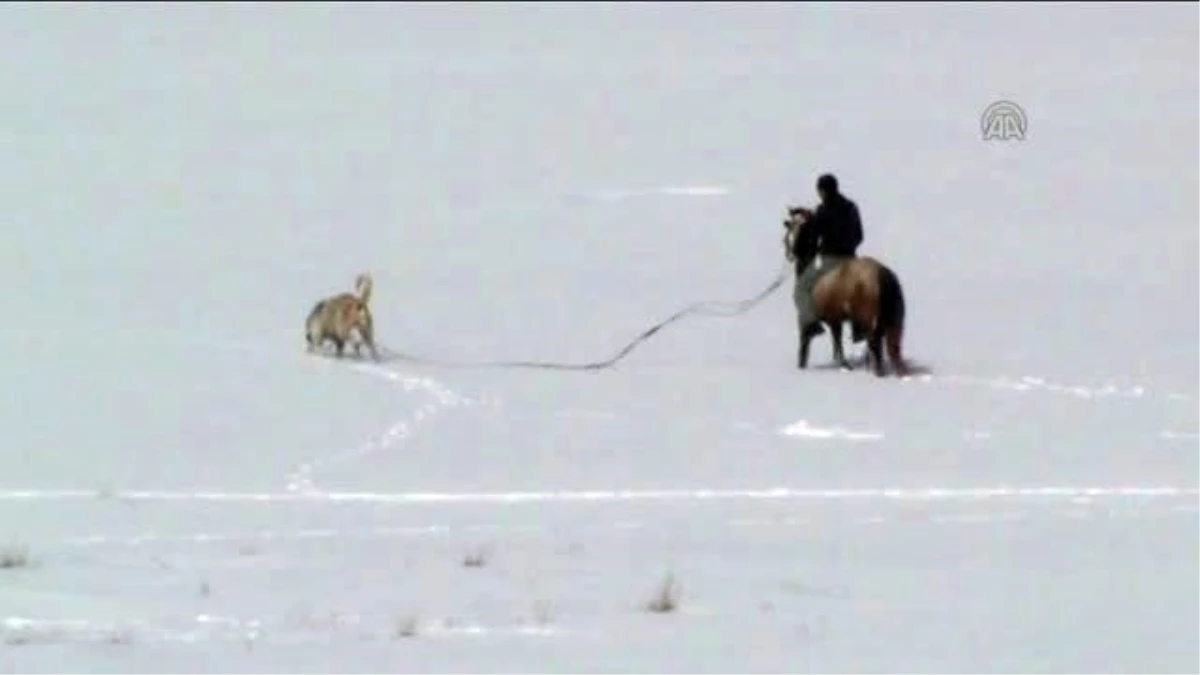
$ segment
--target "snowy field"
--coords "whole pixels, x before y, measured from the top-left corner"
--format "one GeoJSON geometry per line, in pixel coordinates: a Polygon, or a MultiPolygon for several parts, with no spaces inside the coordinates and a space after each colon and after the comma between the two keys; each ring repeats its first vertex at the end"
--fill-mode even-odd
{"type": "Polygon", "coordinates": [[[0,7],[0,190],[3,378],[8,394],[0,419],[0,672],[881,671],[1198,672],[1198,231],[1198,14],[1196,4],[1060,6],[581,5],[10,5],[0,7]],[[611,369],[589,372],[336,361],[304,354],[302,321],[316,298],[349,289],[358,271],[374,273],[377,332],[388,349],[448,361],[594,361],[608,357],[659,319],[694,301],[736,301],[758,294],[780,270],[783,207],[815,202],[814,180],[831,170],[864,213],[867,253],[898,271],[908,300],[905,353],[932,372],[905,380],[829,370],[829,337],[813,342],[814,369],[797,371],[791,282],[742,316],[694,316],[664,329],[611,369]],[[980,115],[997,98],[1017,102],[1029,116],[1025,140],[983,140],[980,115]],[[649,610],[666,585],[674,611],[649,610]]]}

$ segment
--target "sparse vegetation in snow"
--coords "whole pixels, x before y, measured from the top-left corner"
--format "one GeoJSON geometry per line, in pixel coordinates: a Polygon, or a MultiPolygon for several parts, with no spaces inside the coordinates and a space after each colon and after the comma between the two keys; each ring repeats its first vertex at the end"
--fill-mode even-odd
{"type": "Polygon", "coordinates": [[[14,545],[8,545],[0,549],[0,569],[13,569],[27,567],[30,563],[30,557],[27,547],[14,545]]]}
{"type": "Polygon", "coordinates": [[[419,630],[419,621],[417,617],[413,616],[409,616],[397,620],[394,627],[394,636],[399,639],[417,637],[419,630]]]}
{"type": "Polygon", "coordinates": [[[481,568],[485,566],[487,562],[487,556],[485,551],[481,548],[467,553],[464,557],[462,563],[464,567],[471,568],[481,568]]]}
{"type": "Polygon", "coordinates": [[[670,613],[675,611],[678,607],[680,592],[680,587],[675,578],[673,573],[668,573],[663,580],[656,594],[647,605],[647,609],[652,612],[659,613],[670,613]]]}

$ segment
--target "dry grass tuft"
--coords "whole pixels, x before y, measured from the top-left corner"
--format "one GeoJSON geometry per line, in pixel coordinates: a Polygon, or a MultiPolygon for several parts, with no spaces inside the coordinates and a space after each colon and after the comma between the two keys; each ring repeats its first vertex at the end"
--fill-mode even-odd
{"type": "Polygon", "coordinates": [[[670,613],[676,611],[679,605],[680,587],[675,578],[673,573],[668,573],[661,584],[657,593],[646,606],[647,610],[656,613],[670,613]]]}
{"type": "Polygon", "coordinates": [[[30,557],[27,547],[11,545],[0,549],[0,569],[13,569],[27,567],[30,563],[30,557]]]}
{"type": "Polygon", "coordinates": [[[481,568],[485,566],[487,562],[487,557],[486,552],[482,549],[475,549],[477,550],[467,553],[464,557],[462,563],[463,566],[469,568],[481,568]]]}
{"type": "Polygon", "coordinates": [[[416,637],[419,631],[419,620],[414,616],[396,620],[394,630],[394,634],[397,639],[404,639],[416,637]]]}
{"type": "Polygon", "coordinates": [[[533,619],[536,626],[544,628],[552,623],[554,619],[554,614],[552,605],[548,601],[540,600],[534,603],[533,612],[533,619]]]}

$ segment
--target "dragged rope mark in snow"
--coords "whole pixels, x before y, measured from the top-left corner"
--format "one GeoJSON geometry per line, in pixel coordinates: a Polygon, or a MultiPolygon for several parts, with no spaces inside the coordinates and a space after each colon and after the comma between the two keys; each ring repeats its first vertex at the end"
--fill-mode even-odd
{"type": "MultiPolygon", "coordinates": [[[[765,489],[608,490],[482,492],[295,492],[273,493],[199,491],[193,492],[142,490],[114,491],[104,497],[126,501],[264,503],[272,504],[285,502],[331,504],[343,503],[392,504],[484,504],[570,502],[590,502],[594,503],[660,501],[810,500],[957,501],[1019,499],[1064,500],[1178,498],[1200,496],[1200,489],[1193,487],[1161,486],[1045,486],[1035,487],[992,486],[955,488],[937,487],[920,488],[902,487],[825,489],[805,489],[781,487],[765,489]]],[[[0,501],[40,501],[100,499],[98,492],[77,490],[0,490],[0,501]]]]}

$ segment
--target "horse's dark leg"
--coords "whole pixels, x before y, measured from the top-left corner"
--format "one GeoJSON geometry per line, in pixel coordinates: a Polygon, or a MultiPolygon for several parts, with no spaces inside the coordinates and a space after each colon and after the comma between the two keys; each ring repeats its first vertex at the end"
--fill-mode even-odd
{"type": "Polygon", "coordinates": [[[866,333],[862,326],[856,321],[851,321],[852,333],[852,342],[856,344],[861,342],[866,338],[866,333]]]}
{"type": "Polygon", "coordinates": [[[901,346],[902,338],[902,328],[894,326],[887,331],[885,338],[885,342],[888,354],[888,358],[893,372],[902,377],[909,374],[909,369],[902,355],[902,350],[901,346]]]}
{"type": "Polygon", "coordinates": [[[336,351],[336,355],[338,358],[342,358],[344,354],[345,342],[341,337],[335,337],[333,338],[335,345],[336,351]]]}
{"type": "Polygon", "coordinates": [[[841,321],[834,321],[830,323],[833,358],[836,364],[840,367],[847,370],[853,369],[847,361],[844,354],[842,341],[843,333],[843,326],[841,321]]]}
{"type": "Polygon", "coordinates": [[[875,374],[880,377],[885,376],[886,372],[884,368],[882,349],[883,335],[878,330],[871,333],[868,339],[868,347],[873,363],[875,374]]]}
{"type": "Polygon", "coordinates": [[[809,357],[810,347],[812,339],[821,333],[821,323],[818,321],[800,330],[800,339],[798,359],[798,367],[802,369],[806,368],[808,363],[809,357]]]}
{"type": "Polygon", "coordinates": [[[797,325],[798,331],[798,349],[797,362],[798,368],[803,369],[807,367],[809,347],[813,334],[803,323],[799,321],[799,312],[797,325]]]}

